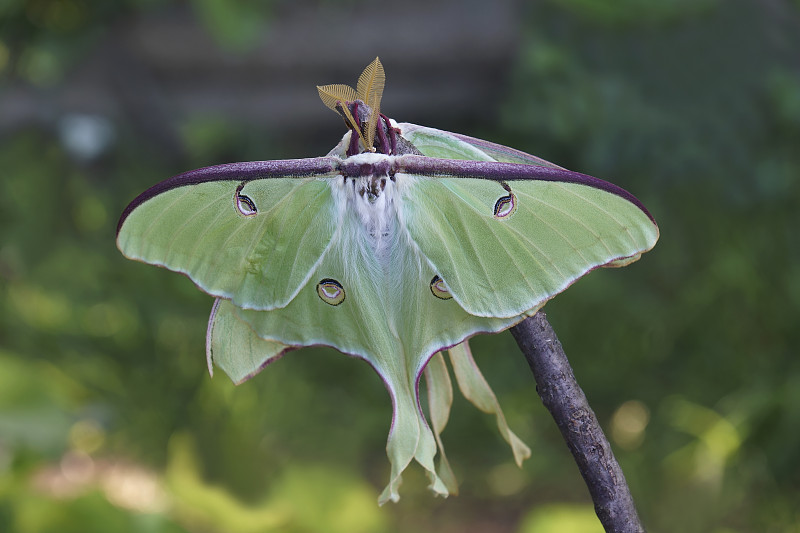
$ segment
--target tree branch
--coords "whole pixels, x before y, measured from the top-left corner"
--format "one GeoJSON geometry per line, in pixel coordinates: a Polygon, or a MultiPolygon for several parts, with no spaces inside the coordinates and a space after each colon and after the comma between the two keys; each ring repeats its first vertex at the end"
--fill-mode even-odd
{"type": "Polygon", "coordinates": [[[510,329],[531,368],[537,385],[537,392],[555,420],[577,464],[591,495],[597,516],[608,533],[641,533],[645,531],[639,519],[628,487],[622,471],[600,426],[582,390],[578,384],[560,342],[546,318],[545,312],[540,312],[510,329]]]}

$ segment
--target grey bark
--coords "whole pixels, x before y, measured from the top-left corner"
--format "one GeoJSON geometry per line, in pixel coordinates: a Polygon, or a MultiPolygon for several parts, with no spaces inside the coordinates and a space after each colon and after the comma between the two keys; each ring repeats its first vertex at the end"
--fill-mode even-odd
{"type": "Polygon", "coordinates": [[[560,342],[546,318],[545,312],[540,312],[510,329],[531,367],[537,386],[537,391],[542,401],[553,417],[571,451],[592,498],[597,516],[608,533],[641,533],[646,532],[640,521],[629,489],[622,471],[600,426],[597,419],[575,377],[560,342]]]}

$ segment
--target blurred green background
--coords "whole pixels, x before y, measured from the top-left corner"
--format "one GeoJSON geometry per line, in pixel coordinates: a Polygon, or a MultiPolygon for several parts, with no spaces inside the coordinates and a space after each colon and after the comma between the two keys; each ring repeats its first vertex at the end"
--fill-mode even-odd
{"type": "Polygon", "coordinates": [[[388,74],[382,110],[394,118],[486,138],[617,183],[640,197],[659,222],[662,238],[654,250],[626,269],[593,272],[545,307],[623,468],[649,532],[800,532],[800,215],[800,1],[676,0],[420,1],[393,3],[350,1],[4,0],[0,2],[0,532],[449,532],[570,533],[601,531],[582,480],[552,420],[539,401],[528,367],[508,333],[476,338],[472,347],[513,428],[534,450],[521,471],[490,418],[457,396],[444,440],[462,492],[446,500],[430,497],[420,467],[407,470],[400,503],[377,507],[375,499],[389,477],[385,448],[391,405],[381,382],[366,364],[320,348],[294,352],[239,388],[222,375],[207,377],[203,336],[212,300],[179,275],[123,259],[114,246],[115,221],[126,204],[143,189],[180,171],[223,162],[323,155],[345,133],[339,120],[317,100],[315,84],[354,83],[362,68],[379,54],[388,74]]]}

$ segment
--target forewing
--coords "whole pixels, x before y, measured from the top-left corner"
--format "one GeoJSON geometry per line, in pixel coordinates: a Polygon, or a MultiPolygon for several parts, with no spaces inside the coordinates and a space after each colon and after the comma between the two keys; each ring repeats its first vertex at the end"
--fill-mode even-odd
{"type": "Polygon", "coordinates": [[[444,280],[453,296],[468,312],[479,316],[512,317],[539,306],[593,268],[636,256],[652,248],[658,237],[658,229],[646,211],[611,187],[607,190],[577,178],[573,181],[550,179],[518,179],[501,182],[490,179],[448,178],[415,179],[404,199],[404,224],[421,251],[444,280]]]}
{"type": "Polygon", "coordinates": [[[250,176],[216,170],[216,174],[193,176],[179,176],[166,185],[156,186],[154,193],[138,198],[124,213],[118,229],[117,246],[128,257],[184,273],[205,291],[217,297],[231,299],[239,308],[270,309],[285,306],[308,280],[329,245],[338,225],[339,214],[335,207],[327,177],[336,175],[332,171],[326,172],[324,163],[317,169],[304,176],[292,176],[290,168],[277,177],[250,178],[250,176]]]}

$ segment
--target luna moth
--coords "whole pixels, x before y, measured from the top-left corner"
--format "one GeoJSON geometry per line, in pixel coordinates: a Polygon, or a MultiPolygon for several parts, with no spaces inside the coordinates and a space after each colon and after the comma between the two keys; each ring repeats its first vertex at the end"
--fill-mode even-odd
{"type": "Polygon", "coordinates": [[[317,87],[324,103],[341,115],[349,131],[325,157],[223,164],[190,171],[165,180],[140,194],[123,211],[117,229],[117,245],[126,257],[183,273],[215,299],[207,330],[207,362],[221,368],[239,384],[291,349],[323,344],[368,362],[385,382],[394,406],[387,448],[392,473],[379,501],[397,500],[402,471],[415,459],[427,471],[433,492],[444,496],[457,489],[441,445],[440,434],[446,422],[453,393],[441,351],[449,348],[459,387],[478,406],[497,415],[498,425],[520,463],[530,452],[508,428],[494,397],[474,363],[465,342],[471,335],[503,331],[537,312],[544,303],[596,267],[628,265],[654,246],[660,233],[653,217],[636,197],[612,183],[566,169],[517,150],[475,138],[393,120],[379,112],[385,74],[378,58],[361,75],[356,90],[343,84],[317,87]],[[428,385],[432,428],[420,408],[419,383],[424,371],[428,385]],[[433,459],[441,451],[438,468],[433,459]]]}

